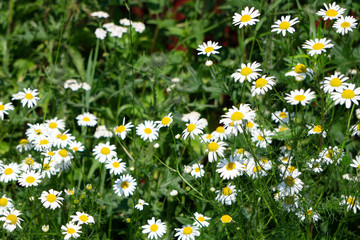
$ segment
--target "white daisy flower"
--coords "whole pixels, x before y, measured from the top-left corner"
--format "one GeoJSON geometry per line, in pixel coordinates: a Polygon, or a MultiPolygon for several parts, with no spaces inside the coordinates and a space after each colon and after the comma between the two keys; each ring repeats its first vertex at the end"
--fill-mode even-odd
{"type": "Polygon", "coordinates": [[[190,174],[195,178],[199,178],[204,176],[205,173],[204,166],[203,164],[196,163],[192,165],[190,174]]]}
{"type": "Polygon", "coordinates": [[[223,126],[218,126],[215,131],[212,132],[210,136],[215,139],[220,140],[222,141],[226,139],[227,137],[225,130],[223,126]]]}
{"type": "Polygon", "coordinates": [[[169,113],[167,116],[163,117],[161,121],[157,121],[154,123],[158,124],[158,127],[159,129],[163,127],[169,127],[170,125],[173,121],[172,113],[169,113]]]}
{"type": "Polygon", "coordinates": [[[74,195],[75,189],[76,188],[71,188],[73,189],[64,189],[64,193],[65,193],[70,196],[73,195],[74,195]]]}
{"type": "Polygon", "coordinates": [[[232,205],[236,200],[237,191],[234,185],[231,185],[231,182],[229,185],[223,188],[221,189],[223,190],[216,190],[215,192],[217,195],[215,199],[216,200],[220,202],[224,205],[232,205]]]}
{"type": "Polygon", "coordinates": [[[307,76],[310,79],[308,80],[312,80],[314,73],[315,72],[311,69],[306,67],[304,64],[299,63],[294,67],[291,69],[293,70],[285,74],[285,76],[291,76],[295,77],[295,80],[299,82],[300,82],[306,79],[307,76]]]}
{"type": "Polygon", "coordinates": [[[13,208],[6,210],[0,215],[3,215],[3,217],[0,217],[0,221],[4,221],[3,228],[9,231],[10,232],[14,231],[16,227],[19,227],[21,230],[22,228],[19,222],[24,220],[18,217],[18,216],[22,214],[20,211],[13,208]]]}
{"type": "Polygon", "coordinates": [[[21,154],[24,151],[30,151],[28,150],[32,149],[32,144],[26,139],[24,138],[20,140],[19,145],[16,146],[16,150],[20,152],[21,154]]]}
{"type": "Polygon", "coordinates": [[[240,81],[240,83],[242,83],[246,80],[250,82],[253,80],[257,79],[260,75],[260,73],[257,73],[263,71],[259,68],[260,66],[260,64],[255,61],[251,64],[252,63],[248,63],[246,66],[243,62],[241,65],[241,68],[236,70],[236,72],[231,75],[235,82],[240,81]]]}
{"type": "Polygon", "coordinates": [[[309,130],[308,132],[308,136],[312,134],[322,134],[323,138],[326,138],[327,133],[326,132],[322,127],[321,125],[309,125],[307,126],[309,130]]]}
{"type": "Polygon", "coordinates": [[[254,9],[254,7],[253,6],[250,10],[248,7],[245,7],[245,9],[241,11],[241,14],[235,13],[233,17],[233,22],[234,26],[240,25],[239,26],[239,28],[243,28],[241,27],[249,25],[254,25],[260,20],[255,18],[260,15],[260,14],[258,10],[254,9]]]}
{"type": "Polygon", "coordinates": [[[257,144],[256,145],[256,146],[261,148],[265,148],[270,144],[272,143],[272,138],[270,137],[274,134],[269,130],[265,130],[265,129],[262,131],[260,130],[256,130],[251,133],[252,137],[252,141],[257,144]]]}
{"type": "Polygon", "coordinates": [[[314,212],[312,208],[309,208],[309,209],[305,211],[307,212],[300,213],[296,213],[296,215],[301,219],[299,220],[303,221],[307,218],[312,219],[310,220],[315,222],[317,221],[321,218],[317,212],[314,212]]]}
{"type": "Polygon", "coordinates": [[[291,16],[289,15],[285,16],[287,17],[281,16],[281,20],[277,20],[271,27],[272,28],[271,32],[276,32],[277,34],[282,33],[283,36],[285,36],[288,31],[291,34],[295,32],[295,30],[292,26],[297,23],[299,22],[297,17],[293,18],[295,19],[290,20],[291,16]]]}
{"type": "Polygon", "coordinates": [[[323,170],[321,164],[321,159],[311,159],[307,164],[311,171],[312,171],[316,173],[321,173],[323,170]]]}
{"type": "Polygon", "coordinates": [[[189,135],[190,137],[190,138],[194,140],[196,135],[203,134],[204,125],[201,122],[201,121],[195,118],[191,118],[189,123],[186,124],[186,126],[187,126],[185,130],[183,130],[182,136],[185,141],[189,135]]]}
{"type": "Polygon", "coordinates": [[[356,88],[355,90],[355,84],[348,84],[348,85],[344,90],[337,92],[332,92],[331,95],[332,100],[335,101],[335,105],[344,105],[345,103],[346,108],[350,108],[352,104],[353,103],[357,105],[358,105],[358,100],[360,100],[360,88],[356,88]]]}
{"type": "Polygon", "coordinates": [[[225,180],[227,179],[231,179],[231,180],[243,174],[243,164],[239,162],[239,157],[230,155],[229,160],[225,158],[220,160],[221,162],[217,164],[217,167],[216,172],[218,172],[219,173],[221,178],[225,180]]]}
{"type": "Polygon", "coordinates": [[[209,143],[205,152],[206,154],[208,151],[208,156],[209,162],[217,161],[217,157],[224,157],[224,153],[225,147],[226,146],[228,145],[224,142],[221,142],[213,141],[209,143]]]}
{"type": "Polygon", "coordinates": [[[343,156],[344,156],[344,151],[340,152],[340,149],[336,146],[333,147],[329,146],[329,147],[324,149],[324,150],[319,153],[319,158],[321,158],[324,162],[324,163],[328,165],[333,164],[336,159],[336,164],[337,164],[341,161],[343,156]]]}
{"type": "Polygon", "coordinates": [[[97,159],[100,163],[104,163],[107,161],[105,160],[111,161],[117,155],[115,151],[116,149],[115,145],[110,145],[110,144],[108,141],[106,144],[100,143],[94,147],[93,151],[93,155],[95,155],[95,159],[97,159]]]}
{"type": "Polygon", "coordinates": [[[42,178],[49,177],[49,178],[53,175],[54,175],[60,171],[60,169],[56,167],[56,162],[52,160],[49,158],[45,158],[43,161],[42,166],[40,165],[39,169],[41,169],[41,176],[42,178]]]}
{"type": "Polygon", "coordinates": [[[215,139],[217,139],[210,134],[204,134],[200,137],[200,141],[203,143],[208,143],[215,140],[215,139]]]}
{"type": "Polygon", "coordinates": [[[78,91],[82,86],[82,84],[78,82],[74,79],[68,79],[70,80],[66,80],[64,83],[64,88],[66,89],[70,88],[73,91],[78,91]]]}
{"type": "Polygon", "coordinates": [[[290,115],[286,110],[284,107],[282,111],[275,111],[275,113],[272,113],[271,117],[274,122],[275,120],[275,123],[289,123],[290,117],[291,116],[293,116],[293,114],[290,115]]]}
{"type": "Polygon", "coordinates": [[[97,117],[94,115],[88,112],[84,112],[86,113],[81,114],[76,117],[77,122],[79,126],[87,126],[94,127],[97,123],[97,117]]]}
{"type": "Polygon", "coordinates": [[[13,202],[12,204],[13,200],[10,198],[6,197],[6,194],[4,194],[4,196],[3,194],[1,198],[0,196],[0,216],[1,214],[1,213],[8,209],[12,208],[13,206],[13,202]]]}
{"type": "Polygon", "coordinates": [[[194,215],[195,220],[193,224],[194,225],[197,227],[201,228],[203,227],[207,227],[211,224],[210,223],[206,221],[211,220],[211,218],[207,217],[202,214],[195,212],[194,215]]]}
{"type": "Polygon", "coordinates": [[[131,195],[133,195],[134,192],[137,184],[136,181],[131,175],[127,174],[128,175],[124,175],[120,176],[120,178],[116,180],[113,186],[113,189],[116,194],[121,197],[122,196],[127,197],[131,195]]]}
{"type": "Polygon", "coordinates": [[[88,214],[84,212],[76,212],[76,215],[73,215],[69,216],[73,219],[71,221],[75,223],[77,222],[78,225],[86,224],[87,225],[93,223],[95,223],[94,218],[88,214]]]}
{"type": "Polygon", "coordinates": [[[76,238],[80,237],[80,233],[82,233],[82,231],[80,231],[82,227],[81,226],[76,224],[72,222],[70,222],[65,225],[62,225],[61,228],[64,232],[61,233],[65,235],[64,238],[66,240],[67,240],[71,238],[76,238]]]}
{"type": "Polygon", "coordinates": [[[209,60],[208,59],[205,63],[205,66],[209,67],[213,65],[213,61],[209,60]]]}
{"type": "Polygon", "coordinates": [[[184,172],[187,174],[191,173],[192,169],[192,167],[188,165],[184,165],[184,172]]]}
{"type": "Polygon", "coordinates": [[[242,124],[244,120],[253,122],[256,116],[255,111],[251,110],[250,105],[246,104],[240,104],[238,108],[234,106],[230,109],[228,111],[225,115],[222,115],[222,120],[221,118],[220,123],[222,123],[226,125],[230,125],[231,123],[235,125],[238,124],[242,124]]]}
{"type": "Polygon", "coordinates": [[[360,171],[360,156],[356,156],[356,158],[352,160],[352,164],[350,164],[350,166],[356,168],[360,171]]]}
{"type": "Polygon", "coordinates": [[[321,82],[322,85],[321,86],[324,90],[325,93],[331,93],[335,91],[340,92],[347,88],[348,84],[349,83],[345,83],[349,78],[338,72],[335,72],[334,74],[329,77],[325,77],[325,78],[324,82],[321,82]]]}
{"type": "Polygon", "coordinates": [[[28,187],[34,186],[38,186],[39,183],[41,183],[41,178],[42,178],[40,174],[39,173],[34,171],[35,170],[29,170],[31,171],[23,172],[18,179],[19,185],[20,185],[27,188],[28,187]]]}
{"type": "Polygon", "coordinates": [[[55,138],[54,137],[52,143],[54,147],[59,148],[64,148],[68,146],[71,142],[75,140],[75,137],[68,133],[69,130],[66,131],[62,133],[58,133],[55,138]]]}
{"type": "Polygon", "coordinates": [[[4,104],[3,102],[0,102],[0,117],[2,121],[4,118],[5,113],[7,115],[8,115],[8,111],[10,111],[14,110],[14,105],[13,107],[12,103],[8,103],[4,104]]]}
{"type": "Polygon", "coordinates": [[[142,233],[147,234],[148,234],[148,239],[155,239],[162,238],[162,237],[166,232],[167,228],[165,223],[160,220],[162,219],[155,220],[155,218],[153,216],[152,219],[147,220],[147,225],[142,226],[143,230],[142,233]]]}
{"type": "Polygon", "coordinates": [[[275,80],[275,77],[266,77],[266,75],[264,75],[260,78],[259,78],[255,81],[253,81],[253,85],[251,89],[252,96],[259,95],[264,95],[267,91],[272,89],[272,85],[273,86],[276,84],[274,80],[275,80]]]}
{"type": "Polygon", "coordinates": [[[357,24],[356,19],[352,16],[345,16],[347,17],[340,16],[334,24],[333,27],[337,29],[336,31],[337,33],[341,33],[342,35],[347,34],[350,30],[352,33],[353,29],[356,29],[357,24]]]}
{"type": "Polygon", "coordinates": [[[316,98],[315,94],[316,93],[310,90],[312,89],[308,89],[305,91],[302,89],[299,90],[295,90],[290,92],[290,94],[286,93],[287,98],[286,96],[284,99],[288,101],[286,102],[289,103],[292,105],[296,105],[300,103],[300,104],[304,106],[309,103],[312,99],[316,98]]]}
{"type": "Polygon", "coordinates": [[[326,52],[326,48],[332,48],[334,45],[330,43],[332,41],[325,38],[320,39],[316,38],[315,37],[315,42],[314,40],[306,40],[304,45],[303,43],[302,48],[305,49],[310,49],[309,54],[312,56],[316,54],[321,54],[322,52],[326,52]]]}
{"type": "Polygon", "coordinates": [[[55,118],[48,120],[45,121],[45,125],[48,129],[49,131],[53,132],[57,132],[61,130],[62,132],[65,128],[65,124],[64,120],[60,119],[59,120],[56,116],[55,118]]]}
{"type": "Polygon", "coordinates": [[[109,16],[109,14],[105,12],[101,11],[94,11],[96,12],[92,12],[91,15],[92,17],[101,18],[108,18],[109,16]]]}
{"type": "Polygon", "coordinates": [[[195,226],[190,225],[186,225],[181,228],[175,228],[175,233],[174,237],[178,237],[177,240],[193,240],[196,238],[194,237],[200,236],[199,228],[195,226]]]}
{"type": "Polygon", "coordinates": [[[322,16],[325,21],[328,19],[333,20],[333,19],[337,19],[344,13],[346,9],[342,8],[334,2],[332,4],[326,5],[324,2],[325,9],[326,10],[322,9],[316,13],[318,16],[322,16]]]}
{"type": "Polygon", "coordinates": [[[107,34],[107,31],[102,28],[97,28],[94,33],[95,33],[96,38],[103,40],[104,40],[107,34]]]}
{"type": "Polygon", "coordinates": [[[49,225],[42,225],[42,231],[44,232],[48,232],[49,230],[49,225]]]}
{"type": "Polygon", "coordinates": [[[277,201],[281,202],[281,207],[285,209],[288,212],[293,212],[297,210],[298,208],[298,203],[299,199],[298,195],[294,194],[295,195],[284,195],[277,193],[274,195],[274,199],[277,201]]]}
{"type": "Polygon", "coordinates": [[[98,139],[102,137],[109,138],[113,137],[113,133],[111,131],[107,130],[107,129],[105,125],[99,125],[96,129],[94,135],[94,137],[98,139]]]}
{"type": "Polygon", "coordinates": [[[79,152],[77,151],[81,152],[84,151],[84,147],[81,142],[76,141],[72,141],[69,145],[69,148],[74,152],[79,152]]]}
{"type": "Polygon", "coordinates": [[[198,45],[198,47],[197,51],[199,51],[198,55],[207,55],[208,58],[211,54],[218,54],[219,52],[215,50],[221,49],[220,48],[223,46],[218,46],[218,42],[216,42],[208,41],[206,44],[204,41],[202,45],[198,45]]]}
{"type": "Polygon", "coordinates": [[[302,189],[304,184],[299,177],[299,175],[301,175],[301,173],[297,171],[290,174],[286,174],[284,177],[284,179],[278,186],[278,191],[280,192],[284,195],[291,195],[298,194],[302,189]]]}
{"type": "Polygon", "coordinates": [[[141,211],[143,210],[143,206],[146,205],[150,205],[143,200],[142,199],[138,199],[138,202],[136,206],[135,204],[135,208],[141,211]]]}
{"type": "Polygon", "coordinates": [[[27,139],[31,142],[41,137],[43,136],[41,135],[47,135],[47,127],[43,124],[35,123],[37,124],[30,124],[29,122],[28,126],[30,127],[26,130],[27,139]]]}
{"type": "Polygon", "coordinates": [[[267,176],[267,173],[263,167],[255,162],[254,159],[252,159],[245,165],[246,169],[245,170],[248,175],[254,179],[265,176],[267,176]]]}
{"type": "Polygon", "coordinates": [[[351,196],[345,197],[347,196],[342,195],[341,197],[343,198],[342,202],[340,202],[340,205],[346,205],[347,207],[347,211],[351,211],[352,210],[356,215],[358,208],[360,211],[360,205],[356,198],[357,197],[351,196]]]}
{"type": "Polygon", "coordinates": [[[24,87],[24,92],[19,92],[15,94],[12,95],[12,100],[21,100],[21,102],[23,106],[23,108],[26,104],[28,108],[32,108],[32,107],[37,105],[37,101],[41,98],[35,96],[37,96],[39,94],[37,89],[32,90],[29,88],[25,89],[24,87]]]}
{"type": "Polygon", "coordinates": [[[53,210],[54,210],[61,207],[63,199],[62,197],[59,197],[62,192],[61,191],[59,192],[52,189],[51,188],[48,192],[44,190],[39,198],[45,208],[49,208],[53,210]]]}
{"type": "Polygon", "coordinates": [[[140,136],[144,141],[147,140],[148,140],[151,142],[155,140],[157,140],[159,133],[158,134],[159,129],[156,127],[156,123],[153,121],[148,121],[146,119],[144,123],[140,123],[136,128],[136,134],[140,136]]]}
{"type": "Polygon", "coordinates": [[[18,178],[18,174],[20,173],[20,169],[18,164],[16,163],[11,163],[8,165],[3,165],[3,168],[0,168],[0,182],[8,183],[8,182],[12,181],[16,181],[18,178]]]}
{"type": "Polygon", "coordinates": [[[115,157],[111,160],[107,160],[105,165],[106,169],[109,169],[110,173],[110,174],[119,175],[126,170],[126,163],[121,162],[122,160],[120,157],[119,159],[115,157]]]}

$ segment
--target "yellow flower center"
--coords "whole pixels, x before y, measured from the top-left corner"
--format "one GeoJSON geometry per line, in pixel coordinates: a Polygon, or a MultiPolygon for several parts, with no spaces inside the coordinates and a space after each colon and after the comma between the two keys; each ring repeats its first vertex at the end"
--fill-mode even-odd
{"type": "Polygon", "coordinates": [[[303,64],[298,64],[296,67],[295,65],[294,72],[299,74],[300,73],[306,73],[307,70],[305,65],[303,64]]]}
{"type": "Polygon", "coordinates": [[[46,139],[42,139],[44,140],[40,140],[40,145],[45,145],[49,143],[50,142],[46,139]]]}
{"type": "Polygon", "coordinates": [[[295,171],[297,169],[293,166],[289,166],[288,169],[289,172],[291,173],[295,171]]]}
{"type": "Polygon", "coordinates": [[[153,133],[151,132],[153,131],[149,128],[145,128],[144,131],[144,133],[149,134],[153,133]]]}
{"type": "Polygon", "coordinates": [[[65,141],[68,137],[64,134],[62,134],[59,138],[63,141],[65,141]]]}
{"type": "Polygon", "coordinates": [[[191,123],[187,126],[187,131],[190,132],[191,132],[196,129],[196,125],[191,123]]]}
{"type": "Polygon", "coordinates": [[[150,231],[155,232],[157,231],[159,227],[158,226],[157,224],[154,224],[150,226],[150,231]]]}
{"type": "Polygon", "coordinates": [[[20,145],[24,145],[30,142],[26,139],[21,139],[20,141],[20,145]]]}
{"type": "Polygon", "coordinates": [[[90,121],[90,118],[89,117],[85,117],[84,116],[83,121],[88,122],[90,121]]]}
{"type": "Polygon", "coordinates": [[[298,101],[302,101],[306,99],[307,98],[303,95],[296,95],[294,98],[294,100],[298,101]]]}
{"type": "Polygon", "coordinates": [[[228,215],[224,215],[221,217],[221,221],[224,223],[228,223],[231,222],[232,218],[228,215]]]}
{"type": "Polygon", "coordinates": [[[34,164],[34,160],[31,158],[29,157],[25,159],[25,164],[29,165],[33,165],[34,164]]]}
{"type": "Polygon", "coordinates": [[[291,176],[287,176],[289,177],[286,177],[284,181],[285,181],[285,184],[291,187],[295,185],[295,179],[291,176]]]}
{"type": "Polygon", "coordinates": [[[334,17],[338,15],[338,12],[337,11],[333,9],[329,9],[326,13],[327,16],[330,17],[334,17]]]}
{"type": "Polygon", "coordinates": [[[47,201],[51,203],[55,202],[57,199],[56,195],[52,194],[48,194],[46,197],[47,201]]]}
{"type": "Polygon", "coordinates": [[[73,228],[69,228],[68,227],[67,232],[72,235],[73,234],[75,233],[75,229],[73,228]]]}
{"type": "Polygon", "coordinates": [[[205,218],[201,216],[200,217],[199,216],[197,220],[200,222],[204,222],[205,220],[205,218]]]}
{"type": "Polygon", "coordinates": [[[100,154],[107,155],[110,153],[110,149],[107,147],[103,147],[100,152],[102,153],[100,154]]]}
{"type": "Polygon", "coordinates": [[[7,168],[8,169],[5,169],[4,173],[6,174],[4,175],[9,175],[13,173],[13,169],[9,168],[7,168]]]}
{"type": "Polygon", "coordinates": [[[231,119],[233,121],[238,121],[243,119],[244,118],[244,114],[240,112],[234,112],[231,116],[230,120],[231,119]]]}
{"type": "Polygon", "coordinates": [[[288,162],[286,161],[290,160],[286,157],[282,157],[282,161],[288,162]]]}
{"type": "Polygon", "coordinates": [[[30,176],[26,178],[26,182],[31,184],[32,183],[36,180],[35,179],[33,176],[30,176]]]}
{"type": "Polygon", "coordinates": [[[251,20],[252,19],[250,15],[243,15],[240,20],[242,22],[247,22],[251,20]]]}
{"type": "Polygon", "coordinates": [[[249,128],[251,128],[255,125],[251,122],[249,122],[245,125],[249,128]]]}
{"type": "Polygon", "coordinates": [[[79,150],[78,147],[73,147],[73,149],[75,152],[79,150]]]}
{"type": "Polygon", "coordinates": [[[244,149],[240,148],[238,149],[237,150],[238,155],[239,154],[243,154],[244,153],[244,149]]]}
{"type": "Polygon", "coordinates": [[[314,132],[318,133],[322,132],[322,128],[321,125],[316,125],[313,130],[314,132]]]}
{"type": "Polygon", "coordinates": [[[231,162],[229,162],[226,166],[226,170],[230,171],[234,169],[235,169],[236,165],[235,163],[231,162]]]}
{"type": "Polygon", "coordinates": [[[54,156],[55,154],[55,153],[51,151],[47,153],[49,156],[54,156]]]}
{"type": "Polygon", "coordinates": [[[350,27],[350,23],[348,22],[343,22],[341,25],[342,28],[349,28],[350,27]]]}
{"type": "Polygon", "coordinates": [[[232,190],[228,187],[224,187],[222,191],[222,194],[226,196],[229,196],[232,192],[232,190]]]}
{"type": "Polygon", "coordinates": [[[313,211],[309,210],[307,210],[307,213],[310,217],[313,213],[313,211]]]}
{"type": "Polygon", "coordinates": [[[200,168],[198,167],[193,170],[196,172],[200,172],[200,168]]]}
{"type": "Polygon", "coordinates": [[[171,118],[167,117],[164,117],[161,121],[162,125],[167,125],[171,122],[171,118]]]}
{"type": "Polygon", "coordinates": [[[248,67],[243,67],[245,68],[242,68],[240,73],[242,74],[240,75],[247,76],[249,75],[253,72],[252,69],[248,67]]]}
{"type": "Polygon", "coordinates": [[[190,235],[193,231],[191,227],[185,227],[183,230],[183,234],[188,235],[190,235]]]}
{"type": "Polygon", "coordinates": [[[9,201],[5,198],[0,198],[0,206],[3,207],[7,206],[8,202],[9,201]]]}
{"type": "Polygon", "coordinates": [[[13,214],[10,214],[5,218],[10,221],[12,225],[15,225],[17,222],[17,216],[13,214]]]}
{"type": "Polygon", "coordinates": [[[330,151],[329,149],[326,155],[327,158],[332,158],[334,155],[334,151],[330,149],[330,151]]]}
{"type": "Polygon", "coordinates": [[[48,164],[43,164],[43,169],[45,170],[49,170],[50,169],[50,165],[48,164]]]}
{"type": "Polygon", "coordinates": [[[262,88],[267,85],[268,81],[267,80],[263,78],[258,78],[260,79],[257,79],[255,84],[256,88],[262,88]]]}
{"type": "Polygon", "coordinates": [[[294,197],[290,196],[286,196],[284,199],[284,201],[285,203],[291,205],[289,204],[294,204],[295,200],[294,202],[294,197]]]}
{"type": "Polygon", "coordinates": [[[286,119],[287,115],[285,112],[281,112],[279,116],[280,116],[280,118],[284,119],[285,117],[286,119]]]}
{"type": "Polygon", "coordinates": [[[333,78],[330,82],[331,87],[337,87],[341,86],[341,80],[338,78],[333,78]]]}
{"type": "Polygon", "coordinates": [[[87,222],[89,219],[86,215],[82,215],[78,218],[83,222],[87,222]]]}
{"type": "Polygon", "coordinates": [[[260,162],[265,164],[266,163],[270,162],[269,161],[267,158],[263,157],[261,157],[260,162]]]}
{"type": "Polygon", "coordinates": [[[64,158],[68,156],[68,154],[67,150],[63,149],[62,148],[59,152],[59,155],[64,158]]]}
{"type": "Polygon", "coordinates": [[[33,95],[31,93],[27,93],[25,96],[25,98],[29,100],[33,99],[33,95]]]}
{"type": "Polygon", "coordinates": [[[0,111],[1,111],[5,110],[5,106],[2,104],[0,104],[0,111]]]}
{"type": "Polygon", "coordinates": [[[260,133],[258,136],[258,140],[261,141],[265,140],[266,139],[262,136],[261,135],[260,133]]]}
{"type": "Polygon", "coordinates": [[[117,162],[113,162],[112,166],[115,168],[118,168],[120,164],[117,162]]]}
{"type": "Polygon", "coordinates": [[[260,170],[262,169],[261,166],[255,166],[253,169],[254,172],[262,171],[260,170]]]}
{"type": "Polygon", "coordinates": [[[357,130],[359,130],[360,132],[360,124],[357,124],[357,130]]]}
{"type": "Polygon", "coordinates": [[[289,28],[290,27],[290,23],[285,21],[283,22],[279,25],[279,27],[281,30],[285,30],[289,28]]]}
{"type": "Polygon", "coordinates": [[[211,142],[210,144],[209,142],[208,149],[210,152],[214,152],[218,150],[219,146],[216,142],[211,142]]]}
{"type": "Polygon", "coordinates": [[[129,186],[129,182],[125,181],[124,180],[121,184],[121,186],[123,189],[127,189],[129,186]]]}
{"type": "Polygon", "coordinates": [[[209,133],[206,137],[206,139],[211,139],[212,137],[211,133],[210,135],[209,133]]]}
{"type": "Polygon", "coordinates": [[[324,44],[320,43],[316,43],[313,45],[313,49],[315,50],[319,50],[323,48],[324,48],[324,44]]]}
{"type": "Polygon", "coordinates": [[[355,94],[353,90],[347,89],[345,90],[344,90],[342,94],[342,98],[349,99],[351,99],[355,97],[355,94]]]}
{"type": "Polygon", "coordinates": [[[224,133],[225,131],[223,127],[221,126],[220,126],[216,128],[216,132],[220,133],[224,133]]]}
{"type": "Polygon", "coordinates": [[[206,49],[205,47],[205,52],[208,53],[213,51],[215,49],[212,47],[207,47],[206,49]]]}
{"type": "Polygon", "coordinates": [[[56,122],[52,122],[49,124],[49,128],[53,128],[51,129],[57,128],[57,123],[56,122]]]}
{"type": "Polygon", "coordinates": [[[125,126],[121,125],[117,127],[115,131],[116,132],[120,133],[125,131],[125,126]]]}
{"type": "Polygon", "coordinates": [[[282,125],[279,129],[279,133],[280,132],[288,130],[289,129],[283,126],[282,125]]]}

